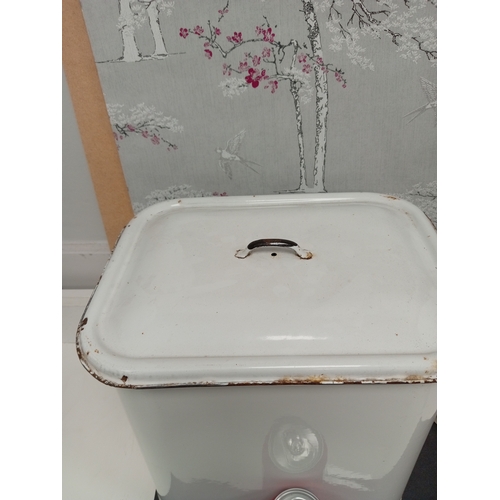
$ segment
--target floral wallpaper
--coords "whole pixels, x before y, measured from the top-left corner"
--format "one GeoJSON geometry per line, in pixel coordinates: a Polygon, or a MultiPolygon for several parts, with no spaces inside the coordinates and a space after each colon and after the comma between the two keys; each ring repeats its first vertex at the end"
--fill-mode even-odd
{"type": "Polygon", "coordinates": [[[178,0],[80,0],[124,173],[135,211],[162,200],[181,197],[320,192],[366,191],[394,194],[415,203],[436,223],[436,153],[437,79],[436,0],[178,0]]]}

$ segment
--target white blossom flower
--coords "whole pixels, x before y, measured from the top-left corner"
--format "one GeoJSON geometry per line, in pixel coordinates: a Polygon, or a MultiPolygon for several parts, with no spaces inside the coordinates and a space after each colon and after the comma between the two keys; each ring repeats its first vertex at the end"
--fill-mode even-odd
{"type": "Polygon", "coordinates": [[[119,16],[118,21],[117,28],[122,31],[126,32],[133,33],[136,28],[140,28],[145,22],[147,18],[146,15],[145,9],[141,9],[141,10],[135,13],[130,13],[128,12],[119,16]]]}
{"type": "Polygon", "coordinates": [[[370,59],[362,55],[366,50],[366,48],[362,47],[358,42],[360,38],[360,32],[364,35],[366,34],[364,30],[359,30],[356,28],[351,28],[348,34],[343,34],[341,28],[331,21],[327,26],[330,32],[334,34],[331,40],[333,42],[328,46],[332,51],[337,52],[341,51],[345,45],[347,49],[347,55],[352,63],[359,66],[363,69],[367,69],[374,70],[374,64],[370,59]]]}
{"type": "MultiPolygon", "coordinates": [[[[326,27],[332,34],[330,50],[337,52],[346,48],[349,59],[355,64],[363,68],[374,69],[373,63],[366,57],[361,55],[366,50],[360,43],[360,35],[375,38],[390,38],[395,45],[395,51],[403,58],[415,62],[426,56],[434,66],[437,61],[437,42],[436,38],[437,24],[436,19],[427,15],[423,15],[422,9],[428,9],[431,4],[435,6],[437,2],[426,0],[409,0],[398,3],[393,0],[384,0],[385,17],[379,16],[376,21],[368,19],[363,13],[359,13],[360,17],[364,19],[364,23],[359,28],[354,25],[341,24],[340,19],[331,19],[326,22],[326,27]]],[[[340,6],[339,2],[335,2],[335,6],[340,6]]]]}
{"type": "Polygon", "coordinates": [[[335,7],[340,7],[344,4],[343,0],[335,0],[333,3],[332,0],[322,0],[320,1],[314,1],[313,4],[315,10],[318,11],[323,12],[323,13],[330,9],[330,8],[334,3],[335,7]]]}
{"type": "Polygon", "coordinates": [[[412,203],[422,210],[437,228],[437,181],[433,181],[424,186],[420,183],[415,185],[409,190],[402,194],[396,194],[396,196],[412,203]]]}
{"type": "Polygon", "coordinates": [[[108,115],[112,123],[115,123],[121,126],[125,125],[127,123],[125,114],[122,111],[124,105],[120,104],[106,104],[108,115]]]}
{"type": "Polygon", "coordinates": [[[124,116],[125,123],[136,126],[141,125],[156,126],[160,128],[164,128],[169,130],[172,132],[183,132],[183,126],[179,125],[178,120],[169,116],[164,116],[163,112],[159,111],[153,106],[148,106],[144,103],[141,103],[136,106],[130,108],[130,116],[124,116]]]}
{"type": "Polygon", "coordinates": [[[348,49],[347,54],[349,58],[354,65],[359,65],[363,69],[369,69],[374,71],[374,65],[369,58],[362,56],[361,53],[365,52],[367,48],[363,48],[359,45],[354,42],[347,41],[347,47],[348,49]]]}
{"type": "Polygon", "coordinates": [[[171,15],[175,6],[175,1],[157,0],[156,1],[158,10],[163,11],[164,11],[167,16],[171,15]]]}
{"type": "Polygon", "coordinates": [[[150,194],[145,196],[144,203],[134,202],[132,206],[134,213],[136,214],[148,207],[163,201],[181,198],[212,197],[215,194],[201,190],[193,189],[190,185],[184,184],[185,185],[171,186],[164,190],[153,190],[150,194]]]}
{"type": "Polygon", "coordinates": [[[235,95],[236,96],[240,95],[247,90],[247,84],[243,78],[231,77],[219,83],[218,87],[222,88],[223,95],[232,99],[235,95]]]}
{"type": "Polygon", "coordinates": [[[136,216],[139,212],[140,212],[146,208],[144,204],[138,202],[134,202],[132,205],[133,211],[136,216]]]}

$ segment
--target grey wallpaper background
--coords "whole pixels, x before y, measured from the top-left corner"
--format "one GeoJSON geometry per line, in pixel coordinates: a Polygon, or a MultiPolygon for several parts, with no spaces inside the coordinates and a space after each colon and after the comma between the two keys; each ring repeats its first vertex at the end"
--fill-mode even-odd
{"type": "Polygon", "coordinates": [[[136,212],[155,201],[186,196],[241,195],[291,192],[333,192],[368,191],[399,195],[420,206],[436,222],[436,2],[431,0],[331,0],[325,1],[293,0],[153,0],[80,0],[127,183],[136,212]]]}

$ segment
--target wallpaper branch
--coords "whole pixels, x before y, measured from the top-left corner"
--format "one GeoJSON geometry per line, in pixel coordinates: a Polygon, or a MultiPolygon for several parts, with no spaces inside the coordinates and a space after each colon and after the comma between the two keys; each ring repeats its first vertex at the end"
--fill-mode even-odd
{"type": "Polygon", "coordinates": [[[182,196],[265,194],[280,192],[373,191],[409,197],[435,221],[436,193],[436,134],[437,88],[436,2],[427,0],[273,0],[187,0],[183,2],[160,0],[117,0],[113,2],[81,0],[82,6],[121,162],[135,211],[162,200],[182,196]]]}

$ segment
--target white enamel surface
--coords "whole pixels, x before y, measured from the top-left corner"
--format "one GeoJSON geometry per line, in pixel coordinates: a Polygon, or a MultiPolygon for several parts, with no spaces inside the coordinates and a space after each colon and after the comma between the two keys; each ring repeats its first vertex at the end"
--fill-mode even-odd
{"type": "Polygon", "coordinates": [[[419,209],[404,201],[373,194],[328,194],[192,199],[158,204],[140,213],[125,230],[85,314],[86,322],[77,340],[84,365],[98,377],[114,385],[150,386],[242,382],[268,383],[286,377],[297,378],[322,377],[324,382],[344,380],[432,380],[436,371],[436,303],[435,230],[419,209]],[[254,249],[246,259],[237,259],[234,254],[253,240],[263,238],[289,238],[313,253],[311,260],[301,260],[289,249],[254,249]]]}
{"type": "Polygon", "coordinates": [[[357,384],[332,386],[269,386],[118,390],[145,457],[157,490],[167,500],[218,500],[222,498],[242,498],[250,500],[273,499],[280,492],[293,487],[303,488],[313,493],[321,500],[400,500],[419,453],[434,419],[436,408],[436,384],[415,384],[365,385],[357,384]],[[270,454],[269,440],[275,427],[290,424],[311,427],[322,444],[322,457],[314,462],[312,469],[288,474],[277,468],[270,454]]]}

